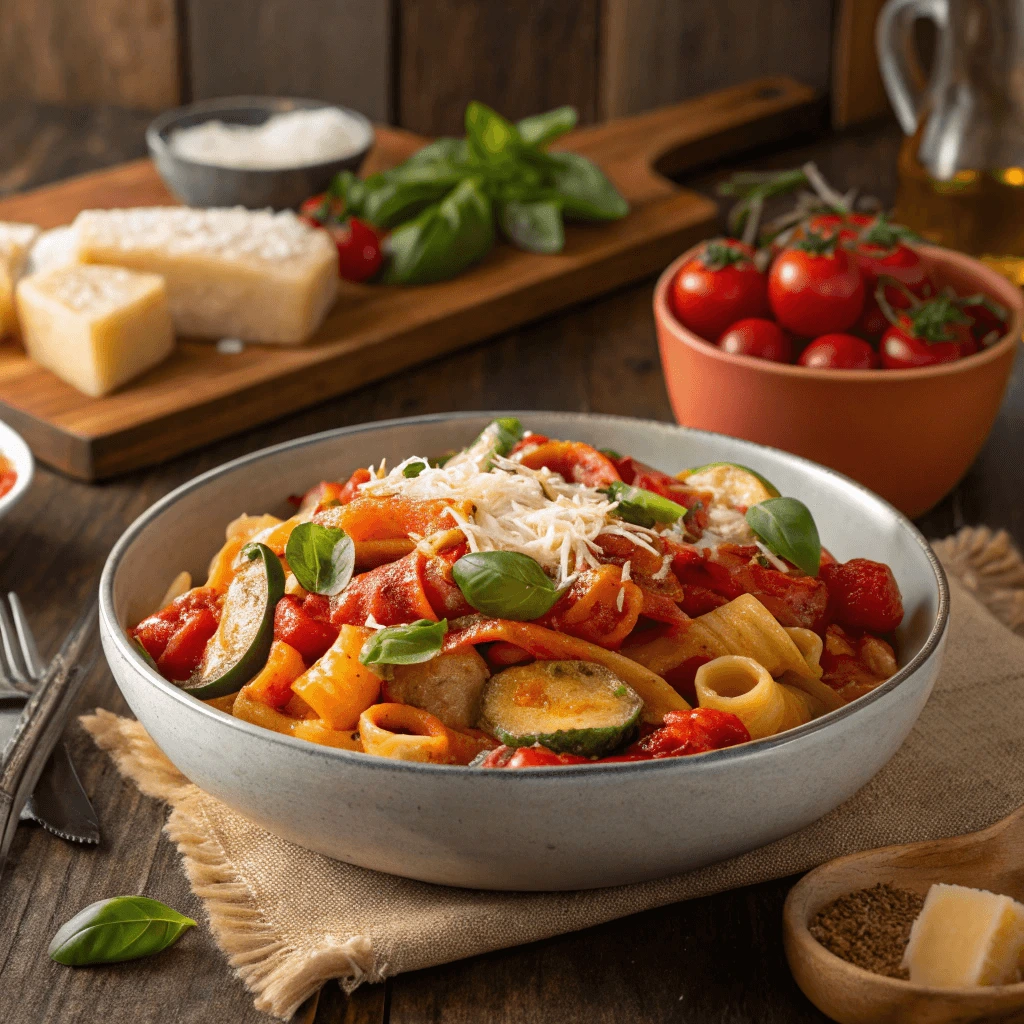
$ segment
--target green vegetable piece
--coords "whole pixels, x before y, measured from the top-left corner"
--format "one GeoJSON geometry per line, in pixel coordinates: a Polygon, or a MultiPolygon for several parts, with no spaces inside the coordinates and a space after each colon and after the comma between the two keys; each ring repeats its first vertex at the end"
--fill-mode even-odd
{"type": "Polygon", "coordinates": [[[417,477],[427,468],[429,468],[429,463],[425,460],[420,460],[410,462],[402,471],[405,478],[413,479],[417,477]]]}
{"type": "Polygon", "coordinates": [[[483,258],[494,244],[494,221],[490,200],[475,179],[466,179],[439,203],[430,206],[411,221],[396,228],[384,245],[390,260],[385,279],[388,283],[423,284],[452,278],[483,258]]]}
{"type": "Polygon", "coordinates": [[[520,421],[514,417],[501,417],[488,424],[468,447],[465,452],[478,460],[486,471],[492,468],[494,456],[507,457],[515,446],[524,436],[524,429],[520,421]]]}
{"type": "Polygon", "coordinates": [[[536,560],[522,553],[505,551],[472,552],[463,556],[453,565],[453,577],[469,605],[488,616],[519,621],[530,621],[543,616],[558,600],[560,593],[536,560]]]}
{"type": "Polygon", "coordinates": [[[749,508],[746,513],[746,520],[751,529],[773,553],[789,561],[810,576],[817,576],[820,567],[821,545],[817,528],[812,515],[807,506],[797,499],[789,497],[778,497],[763,501],[749,508]]]}
{"type": "Polygon", "coordinates": [[[608,458],[614,461],[622,459],[622,455],[616,450],[605,448],[603,448],[598,450],[608,458]]]}
{"type": "Polygon", "coordinates": [[[758,480],[765,488],[771,496],[776,497],[780,496],[780,492],[768,479],[755,470],[747,466],[741,464],[726,462],[712,462],[689,470],[688,474],[696,474],[708,469],[720,466],[732,466],[749,474],[758,480]]]}
{"type": "Polygon", "coordinates": [[[562,106],[541,114],[530,116],[519,121],[516,126],[521,138],[526,144],[537,147],[543,147],[573,129],[577,122],[577,110],[571,106],[562,106]]]}
{"type": "Polygon", "coordinates": [[[196,925],[194,920],[181,914],[157,900],[139,896],[119,896],[96,902],[85,908],[64,924],[53,937],[48,949],[49,957],[58,963],[69,966],[83,966],[123,962],[158,953],[174,944],[187,929],[196,925]]]}
{"type": "Polygon", "coordinates": [[[235,574],[226,594],[218,627],[208,642],[201,665],[192,678],[178,685],[195,697],[205,700],[236,692],[262,669],[266,662],[273,639],[274,609],[284,593],[284,574],[279,557],[264,544],[248,544],[241,554],[247,560],[235,574]]]}
{"type": "Polygon", "coordinates": [[[663,496],[642,488],[635,487],[616,480],[607,489],[606,493],[619,504],[612,514],[619,518],[636,525],[651,528],[657,523],[673,524],[686,514],[687,508],[663,496]]]}
{"type": "Polygon", "coordinates": [[[561,213],[557,204],[549,201],[535,202],[507,201],[500,206],[499,221],[503,232],[510,241],[521,249],[542,254],[559,253],[564,247],[565,239],[561,213]]]}
{"type": "Polygon", "coordinates": [[[312,522],[298,524],[292,531],[287,542],[285,554],[289,567],[301,586],[306,590],[314,593],[332,596],[340,593],[348,584],[354,571],[355,551],[354,543],[342,529],[325,526],[312,522]]]}
{"type": "Polygon", "coordinates": [[[510,122],[488,106],[478,101],[471,101],[466,108],[465,119],[466,134],[469,147],[479,158],[486,162],[502,162],[515,159],[522,145],[517,129],[510,122]]]}
{"type": "Polygon", "coordinates": [[[498,673],[484,684],[480,726],[508,746],[531,746],[537,742],[555,751],[593,757],[609,755],[630,740],[635,733],[644,702],[635,691],[604,666],[582,661],[537,661],[527,665],[515,666],[498,673]]]}
{"type": "Polygon", "coordinates": [[[447,629],[447,618],[436,622],[422,618],[410,624],[391,626],[378,630],[364,643],[359,656],[360,662],[367,666],[382,665],[405,665],[422,663],[430,660],[440,652],[447,629]]]}
{"type": "Polygon", "coordinates": [[[551,177],[554,194],[561,204],[564,217],[588,220],[609,220],[621,218],[629,212],[629,205],[598,167],[591,161],[581,155],[565,152],[545,154],[551,165],[551,177]]]}
{"type": "Polygon", "coordinates": [[[137,637],[131,639],[131,644],[147,665],[155,671],[158,671],[157,663],[149,652],[137,637]]]}

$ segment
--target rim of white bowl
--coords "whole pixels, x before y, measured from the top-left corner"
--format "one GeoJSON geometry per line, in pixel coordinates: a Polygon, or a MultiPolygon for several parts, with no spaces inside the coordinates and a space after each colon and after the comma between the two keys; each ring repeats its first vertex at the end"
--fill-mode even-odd
{"type": "Polygon", "coordinates": [[[370,770],[421,772],[441,772],[466,778],[477,776],[479,770],[468,766],[433,764],[392,759],[316,744],[269,730],[212,708],[160,676],[130,643],[114,612],[113,583],[120,561],[139,533],[154,519],[187,494],[240,467],[288,450],[295,450],[335,438],[374,433],[391,427],[510,416],[528,419],[532,415],[579,417],[601,422],[629,423],[677,434],[694,435],[740,443],[752,449],[770,451],[846,483],[888,510],[925,556],[933,572],[938,598],[937,613],[923,647],[910,661],[876,689],[845,706],[781,734],[696,755],[628,762],[557,766],[541,766],[494,772],[497,776],[561,779],[598,773],[638,771],[696,771],[701,767],[738,758],[750,758],[803,738],[854,714],[890,693],[925,664],[938,650],[948,627],[950,598],[946,574],[927,540],[906,516],[880,496],[843,474],[799,456],[761,444],[671,423],[621,416],[560,411],[519,409],[444,413],[394,418],[319,432],[264,448],[213,468],[184,483],[148,508],[128,527],[110,551],[99,584],[99,612],[101,624],[130,664],[150,683],[193,712],[210,717],[241,732],[344,763],[353,761],[370,770]]]}
{"type": "Polygon", "coordinates": [[[28,444],[14,429],[2,420],[0,420],[0,453],[10,459],[14,465],[17,476],[14,486],[7,494],[0,498],[0,520],[21,500],[28,489],[34,476],[35,462],[28,444]]]}

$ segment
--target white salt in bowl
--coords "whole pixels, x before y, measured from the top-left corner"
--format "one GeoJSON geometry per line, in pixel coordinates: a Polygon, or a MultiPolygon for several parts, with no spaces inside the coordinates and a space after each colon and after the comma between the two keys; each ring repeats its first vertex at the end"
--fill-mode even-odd
{"type": "Polygon", "coordinates": [[[165,112],[147,127],[146,138],[150,153],[165,184],[185,204],[197,207],[228,207],[240,205],[252,209],[295,209],[306,199],[325,190],[336,174],[343,170],[357,171],[373,144],[375,136],[372,124],[363,114],[351,109],[310,99],[263,97],[235,97],[201,101],[165,112]],[[171,136],[176,131],[212,121],[220,121],[230,125],[261,125],[274,115],[299,110],[330,109],[339,110],[351,124],[357,147],[346,155],[301,165],[270,169],[226,167],[182,157],[171,145],[171,136]]]}
{"type": "Polygon", "coordinates": [[[786,453],[749,442],[662,423],[573,413],[507,412],[433,416],[387,421],[321,433],[256,452],[199,476],[159,501],[130,526],[110,554],[100,584],[100,632],[112,672],[129,705],[161,749],[191,781],[274,834],[339,860],[424,881],[488,889],[547,890],[591,888],[653,879],[720,861],[790,834],[829,812],[855,793],[891,758],[913,726],[931,691],[942,659],[949,605],[945,576],[928,544],[908,520],[885,501],[840,474],[786,453]],[[242,512],[290,514],[285,498],[323,479],[345,479],[356,467],[461,448],[498,415],[516,415],[533,431],[619,450],[669,472],[718,460],[752,466],[812,509],[824,544],[840,561],[861,555],[889,563],[902,591],[906,614],[897,636],[900,671],[867,696],[799,728],[753,743],[688,757],[633,763],[513,770],[496,770],[406,762],[316,745],[266,730],[214,709],[183,692],[147,666],[124,632],[157,606],[169,581],[183,568],[202,580],[210,557],[222,545],[226,523],[242,512]]]}

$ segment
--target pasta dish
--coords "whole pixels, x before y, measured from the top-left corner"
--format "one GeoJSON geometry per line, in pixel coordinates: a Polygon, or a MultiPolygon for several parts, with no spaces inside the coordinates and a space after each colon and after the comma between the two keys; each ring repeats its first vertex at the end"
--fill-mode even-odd
{"type": "Polygon", "coordinates": [[[13,463],[0,452],[0,499],[12,490],[17,480],[17,473],[13,463]]]}
{"type": "Polygon", "coordinates": [[[233,521],[201,587],[183,572],[172,583],[160,609],[128,630],[139,652],[160,674],[196,698],[245,721],[297,738],[383,757],[496,769],[645,760],[695,754],[768,737],[810,721],[871,691],[898,670],[893,634],[904,616],[900,592],[889,566],[862,557],[840,563],[822,548],[811,511],[751,468],[718,462],[669,475],[621,453],[535,434],[508,417],[491,423],[466,449],[439,458],[426,454],[356,470],[347,481],[324,481],[293,500],[294,516],[242,515],[233,521]]]}

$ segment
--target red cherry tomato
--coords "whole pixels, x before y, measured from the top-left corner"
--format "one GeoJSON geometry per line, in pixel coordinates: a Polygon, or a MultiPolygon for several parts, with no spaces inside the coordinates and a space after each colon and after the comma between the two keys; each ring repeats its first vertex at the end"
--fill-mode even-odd
{"type": "Polygon", "coordinates": [[[344,201],[337,197],[332,196],[325,192],[308,198],[299,206],[299,217],[315,228],[332,223],[337,223],[343,215],[344,209],[344,201]]]}
{"type": "Polygon", "coordinates": [[[362,282],[374,277],[382,265],[382,253],[379,237],[371,226],[355,217],[350,217],[344,225],[327,227],[338,249],[340,276],[347,281],[362,282]]]}
{"type": "Polygon", "coordinates": [[[880,633],[893,632],[901,623],[904,612],[899,588],[889,566],[860,557],[844,563],[823,562],[820,568],[820,577],[828,589],[830,601],[829,608],[835,621],[846,628],[871,630],[880,633]]]}
{"type": "Polygon", "coordinates": [[[842,333],[829,333],[816,339],[804,349],[798,361],[801,366],[822,369],[873,369],[879,367],[879,358],[873,347],[865,341],[850,334],[842,333]]]}
{"type": "Polygon", "coordinates": [[[875,218],[869,214],[851,212],[847,214],[822,214],[812,217],[806,226],[810,231],[827,236],[838,235],[840,241],[845,242],[855,240],[865,228],[871,225],[875,218]]]}
{"type": "Polygon", "coordinates": [[[959,308],[955,301],[945,296],[939,296],[900,314],[896,323],[889,328],[882,337],[880,348],[882,365],[888,369],[903,369],[930,366],[954,361],[977,352],[978,346],[970,331],[971,320],[959,308]]]}
{"type": "Polygon", "coordinates": [[[847,330],[858,320],[864,304],[864,285],[861,273],[851,255],[839,245],[836,237],[828,238],[813,232],[809,232],[779,255],[773,264],[768,279],[769,302],[776,318],[782,326],[799,335],[814,337],[829,333],[847,330]]]}
{"type": "Polygon", "coordinates": [[[761,318],[745,318],[734,323],[719,339],[717,343],[718,347],[729,353],[787,363],[792,361],[792,342],[789,336],[773,321],[761,318]]]}
{"type": "Polygon", "coordinates": [[[1003,307],[986,296],[979,295],[969,297],[961,302],[960,307],[966,315],[972,318],[971,333],[980,348],[988,347],[1004,336],[1008,326],[1008,311],[1003,307]]]}
{"type": "Polygon", "coordinates": [[[766,316],[768,311],[765,275],[754,264],[752,247],[731,239],[709,241],[700,253],[682,266],[671,287],[672,303],[676,316],[683,325],[709,341],[715,342],[730,325],[743,318],[766,316]]]}
{"type": "Polygon", "coordinates": [[[627,749],[624,756],[641,755],[658,758],[689,755],[749,742],[750,734],[741,720],[732,713],[710,708],[699,707],[688,711],[670,711],[665,714],[662,726],[627,749]]]}

